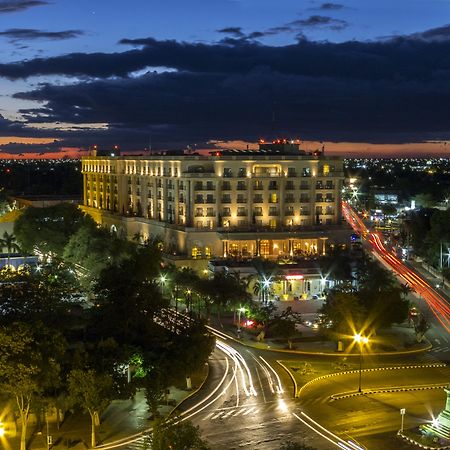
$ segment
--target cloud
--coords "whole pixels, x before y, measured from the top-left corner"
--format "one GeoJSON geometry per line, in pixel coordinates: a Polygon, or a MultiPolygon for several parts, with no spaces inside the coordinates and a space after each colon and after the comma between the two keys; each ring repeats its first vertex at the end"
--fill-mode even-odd
{"type": "Polygon", "coordinates": [[[245,37],[245,34],[243,32],[241,27],[227,27],[225,28],[224,28],[217,30],[217,32],[230,35],[236,38],[240,38],[245,37]]]}
{"type": "Polygon", "coordinates": [[[333,10],[339,10],[344,8],[344,5],[335,3],[327,2],[321,4],[318,9],[323,10],[328,10],[326,11],[333,10]]]}
{"type": "MultiPolygon", "coordinates": [[[[15,78],[42,74],[84,77],[82,81],[75,78],[71,84],[42,84],[31,90],[14,94],[16,98],[36,102],[36,107],[21,110],[27,124],[39,127],[41,123],[63,122],[82,124],[109,124],[106,130],[54,130],[51,135],[63,139],[66,147],[95,142],[111,145],[118,142],[128,148],[142,148],[148,145],[150,135],[155,146],[181,146],[189,142],[205,142],[210,139],[253,140],[269,134],[273,128],[277,134],[312,140],[338,140],[365,142],[398,142],[450,138],[450,45],[450,41],[428,41],[407,36],[376,42],[352,42],[338,43],[301,41],[291,45],[273,46],[245,39],[228,38],[226,42],[212,43],[189,43],[148,38],[120,41],[136,48],[115,53],[73,54],[0,65],[0,75],[15,78]],[[167,71],[151,71],[152,67],[168,67],[167,71]],[[147,72],[138,76],[132,74],[147,68],[147,72]]],[[[7,122],[3,128],[21,125],[7,122]]]]}
{"type": "Polygon", "coordinates": [[[0,36],[4,36],[10,38],[10,40],[14,42],[28,40],[38,40],[42,39],[49,40],[62,40],[74,38],[83,35],[83,31],[79,30],[68,30],[52,32],[50,31],[45,31],[34,29],[26,29],[12,28],[4,31],[0,31],[0,36]]]}
{"type": "Polygon", "coordinates": [[[299,25],[303,27],[327,27],[333,30],[340,30],[344,29],[348,26],[348,22],[344,20],[340,19],[336,19],[331,17],[318,15],[313,15],[306,19],[301,19],[290,23],[294,25],[299,25]]]}
{"type": "Polygon", "coordinates": [[[450,25],[446,25],[441,27],[430,29],[423,32],[417,33],[412,34],[408,36],[411,39],[417,39],[432,42],[446,41],[450,40],[450,25]]]}
{"type": "Polygon", "coordinates": [[[33,7],[40,6],[48,5],[50,3],[46,1],[36,0],[7,0],[3,1],[0,1],[0,14],[6,13],[10,13],[19,12],[33,7]]]}

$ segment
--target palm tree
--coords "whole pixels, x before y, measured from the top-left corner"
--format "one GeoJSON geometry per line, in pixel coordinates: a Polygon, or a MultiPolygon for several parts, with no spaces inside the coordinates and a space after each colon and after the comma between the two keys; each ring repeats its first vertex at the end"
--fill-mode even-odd
{"type": "Polygon", "coordinates": [[[20,251],[20,247],[17,243],[16,237],[11,233],[11,234],[6,231],[5,231],[3,235],[3,238],[0,239],[0,246],[2,249],[2,251],[5,247],[7,251],[7,266],[9,269],[10,263],[10,257],[11,253],[20,251]]]}

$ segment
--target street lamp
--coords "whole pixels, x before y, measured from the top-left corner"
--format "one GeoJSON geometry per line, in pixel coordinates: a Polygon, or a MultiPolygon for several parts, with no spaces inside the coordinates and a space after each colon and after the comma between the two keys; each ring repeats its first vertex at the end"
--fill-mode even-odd
{"type": "Polygon", "coordinates": [[[266,304],[269,296],[269,292],[271,285],[271,276],[268,280],[265,276],[263,279],[263,303],[266,304]]]}
{"type": "Polygon", "coordinates": [[[369,340],[368,338],[363,336],[359,333],[353,336],[354,342],[358,343],[359,345],[359,379],[358,392],[360,393],[362,392],[361,387],[362,367],[362,348],[363,344],[368,344],[369,340]]]}
{"type": "Polygon", "coordinates": [[[164,295],[164,289],[165,283],[167,279],[166,275],[161,275],[159,278],[159,280],[161,288],[161,294],[164,295]]]}
{"type": "Polygon", "coordinates": [[[245,308],[241,307],[239,308],[238,309],[238,332],[242,331],[241,330],[241,313],[245,313],[245,308]]]}

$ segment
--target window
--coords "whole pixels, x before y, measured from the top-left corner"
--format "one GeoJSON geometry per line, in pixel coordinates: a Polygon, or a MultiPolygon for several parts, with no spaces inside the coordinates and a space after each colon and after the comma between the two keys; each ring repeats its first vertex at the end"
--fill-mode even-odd
{"type": "Polygon", "coordinates": [[[206,212],[207,217],[214,217],[215,215],[215,213],[214,208],[207,208],[207,214],[206,212]]]}
{"type": "Polygon", "coordinates": [[[224,181],[222,184],[222,190],[229,190],[231,189],[231,185],[229,181],[224,181]]]}
{"type": "MultiPolygon", "coordinates": [[[[192,258],[197,258],[201,257],[202,253],[199,247],[195,246],[192,249],[191,254],[192,258]]],[[[197,227],[201,228],[201,222],[198,222],[197,225],[197,227]],[[199,225],[200,223],[200,227],[199,225]]]]}
{"type": "Polygon", "coordinates": [[[303,206],[300,209],[300,214],[303,215],[309,215],[310,213],[309,207],[303,206]]]}
{"type": "Polygon", "coordinates": [[[222,215],[223,217],[227,217],[231,216],[231,211],[230,207],[224,207],[222,210],[222,215]]]}
{"type": "Polygon", "coordinates": [[[308,190],[309,188],[309,183],[306,181],[302,181],[300,185],[300,189],[303,190],[308,190]]]}
{"type": "Polygon", "coordinates": [[[237,189],[240,190],[246,190],[247,186],[245,181],[238,181],[237,185],[237,189]]]}
{"type": "Polygon", "coordinates": [[[255,194],[253,198],[253,202],[256,203],[261,203],[263,202],[263,198],[262,194],[255,194]]]}
{"type": "Polygon", "coordinates": [[[262,190],[263,188],[263,184],[261,180],[255,180],[253,186],[254,190],[262,190]]]}
{"type": "Polygon", "coordinates": [[[194,187],[195,190],[202,190],[203,188],[203,183],[201,182],[195,182],[194,187]]]}
{"type": "Polygon", "coordinates": [[[262,214],[262,207],[254,207],[253,211],[253,215],[256,216],[262,216],[263,212],[262,214]]]}
{"type": "Polygon", "coordinates": [[[334,208],[331,206],[327,206],[326,209],[326,215],[333,215],[334,213],[334,208]]]}
{"type": "Polygon", "coordinates": [[[294,177],[296,176],[296,172],[295,168],[289,167],[288,169],[287,176],[290,177],[294,177]]]}
{"type": "Polygon", "coordinates": [[[209,247],[205,247],[205,256],[206,258],[210,258],[211,256],[211,248],[209,247]]]}
{"type": "Polygon", "coordinates": [[[315,201],[318,202],[323,202],[324,200],[322,196],[322,194],[316,194],[316,198],[315,201]]]}
{"type": "Polygon", "coordinates": [[[290,216],[294,215],[294,207],[292,206],[288,206],[285,211],[285,215],[290,216]]]}
{"type": "Polygon", "coordinates": [[[293,190],[295,189],[294,184],[294,182],[292,181],[287,181],[285,187],[286,190],[293,190]]]}
{"type": "Polygon", "coordinates": [[[215,203],[215,200],[213,194],[207,194],[206,197],[206,203],[215,203]]]}
{"type": "Polygon", "coordinates": [[[231,198],[230,194],[226,194],[222,195],[222,203],[231,203],[231,198]]]}
{"type": "Polygon", "coordinates": [[[214,183],[211,181],[207,181],[206,184],[206,189],[209,190],[214,190],[215,188],[214,183]]]}
{"type": "Polygon", "coordinates": [[[278,211],[277,207],[275,207],[271,206],[270,208],[269,206],[269,216],[276,216],[278,215],[278,211]]]}
{"type": "Polygon", "coordinates": [[[224,168],[223,171],[223,177],[232,177],[232,172],[231,168],[224,168]]]}
{"type": "Polygon", "coordinates": [[[305,177],[310,177],[311,175],[311,169],[309,168],[303,168],[302,171],[302,176],[305,177]]]}
{"type": "Polygon", "coordinates": [[[316,206],[315,211],[316,215],[321,215],[323,214],[323,210],[322,206],[316,206]]]}
{"type": "Polygon", "coordinates": [[[246,203],[247,201],[245,195],[241,194],[238,194],[237,197],[237,203],[246,203]]]}
{"type": "Polygon", "coordinates": [[[246,216],[247,214],[247,209],[244,207],[238,207],[237,210],[237,216],[246,216]]]}
{"type": "Polygon", "coordinates": [[[203,195],[196,195],[195,199],[195,203],[204,203],[204,199],[203,195]]]}
{"type": "Polygon", "coordinates": [[[324,201],[329,202],[334,202],[333,194],[331,193],[327,193],[326,196],[326,200],[324,201]]]}
{"type": "Polygon", "coordinates": [[[196,208],[195,211],[195,216],[198,217],[203,217],[203,208],[196,208]]]}
{"type": "Polygon", "coordinates": [[[239,168],[238,173],[238,177],[245,177],[246,175],[246,169],[244,168],[239,168]]]}
{"type": "Polygon", "coordinates": [[[269,203],[278,203],[278,198],[277,193],[271,193],[269,197],[269,203]]]}
{"type": "Polygon", "coordinates": [[[300,197],[300,202],[303,203],[309,203],[309,195],[307,194],[301,194],[300,197]]]}
{"type": "Polygon", "coordinates": [[[294,200],[294,195],[291,193],[287,194],[286,193],[285,202],[288,203],[294,203],[295,199],[294,200]]]}
{"type": "Polygon", "coordinates": [[[274,190],[278,189],[277,181],[273,181],[273,180],[269,182],[269,188],[270,190],[274,190]]]}

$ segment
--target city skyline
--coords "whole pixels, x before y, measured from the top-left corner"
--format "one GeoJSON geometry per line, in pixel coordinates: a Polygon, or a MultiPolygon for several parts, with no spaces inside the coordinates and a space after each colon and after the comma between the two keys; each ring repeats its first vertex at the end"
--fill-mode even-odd
{"type": "Polygon", "coordinates": [[[135,0],[126,10],[117,2],[99,2],[94,6],[84,1],[70,6],[60,2],[9,0],[0,2],[0,36],[4,51],[0,66],[0,85],[3,93],[0,123],[0,155],[73,156],[95,144],[107,148],[117,145],[126,150],[183,148],[188,145],[200,149],[251,145],[260,137],[268,139],[276,136],[301,139],[306,150],[324,145],[329,153],[347,156],[446,155],[449,136],[447,104],[450,87],[445,76],[449,69],[446,55],[450,46],[450,28],[443,19],[450,8],[445,2],[369,2],[363,6],[357,2],[285,1],[277,5],[267,2],[218,0],[207,4],[175,1],[158,6],[135,0]]]}

